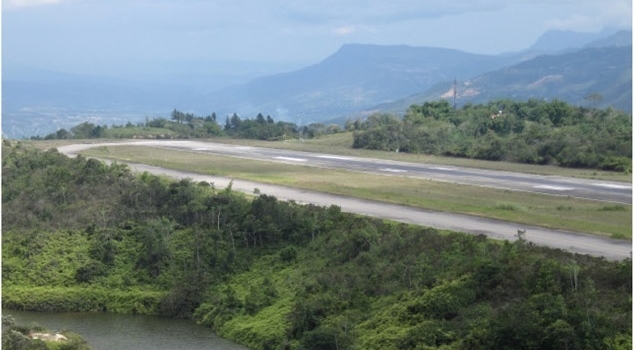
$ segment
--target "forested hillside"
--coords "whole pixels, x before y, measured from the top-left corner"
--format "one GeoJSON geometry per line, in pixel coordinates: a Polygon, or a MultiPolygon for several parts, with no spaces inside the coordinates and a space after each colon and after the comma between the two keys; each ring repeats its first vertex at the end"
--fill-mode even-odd
{"type": "Polygon", "coordinates": [[[521,232],[516,242],[491,241],[484,237],[404,225],[342,213],[337,205],[326,208],[281,201],[266,195],[250,198],[228,189],[187,180],[173,181],[148,174],[133,175],[125,165],[105,165],[96,160],[81,158],[70,159],[54,150],[44,151],[29,150],[19,143],[4,141],[2,153],[2,287],[3,307],[47,311],[63,310],[161,314],[176,317],[190,317],[232,340],[257,349],[632,349],[631,259],[616,262],[537,247],[525,241],[521,232]]]}
{"type": "Polygon", "coordinates": [[[412,105],[402,119],[390,114],[375,114],[363,120],[349,121],[346,129],[355,130],[353,147],[403,152],[432,154],[437,155],[534,164],[553,164],[570,167],[595,168],[631,172],[632,146],[632,119],[630,115],[610,109],[592,109],[573,106],[558,100],[548,102],[536,100],[521,102],[501,100],[479,105],[467,105],[455,110],[445,99],[437,102],[427,102],[421,105],[412,105]]]}

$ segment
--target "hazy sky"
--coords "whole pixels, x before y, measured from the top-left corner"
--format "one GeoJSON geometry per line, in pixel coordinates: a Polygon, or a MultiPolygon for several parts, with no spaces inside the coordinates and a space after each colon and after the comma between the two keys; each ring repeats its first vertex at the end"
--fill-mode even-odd
{"type": "Polygon", "coordinates": [[[475,53],[498,53],[526,49],[547,29],[561,29],[594,32],[606,26],[631,29],[632,17],[632,0],[369,0],[365,1],[323,0],[301,1],[293,0],[2,0],[2,59],[6,62],[19,62],[44,68],[69,71],[96,70],[126,62],[144,66],[160,60],[226,60],[308,63],[317,63],[346,43],[398,44],[455,48],[475,53]]]}

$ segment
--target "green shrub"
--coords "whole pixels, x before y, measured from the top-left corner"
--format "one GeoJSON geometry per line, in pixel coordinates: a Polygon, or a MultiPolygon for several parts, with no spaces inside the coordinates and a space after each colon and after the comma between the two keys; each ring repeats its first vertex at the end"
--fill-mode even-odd
{"type": "Polygon", "coordinates": [[[286,263],[290,262],[295,261],[295,260],[297,256],[297,250],[292,246],[286,246],[279,253],[281,261],[286,263]]]}
{"type": "Polygon", "coordinates": [[[628,173],[631,173],[632,169],[632,158],[623,157],[611,156],[604,159],[600,164],[600,168],[604,170],[610,170],[628,173]]]}

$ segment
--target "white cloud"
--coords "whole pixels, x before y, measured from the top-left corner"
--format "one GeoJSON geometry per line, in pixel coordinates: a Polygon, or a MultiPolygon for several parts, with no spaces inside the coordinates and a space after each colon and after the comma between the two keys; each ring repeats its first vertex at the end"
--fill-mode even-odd
{"type": "Polygon", "coordinates": [[[340,26],[335,28],[333,31],[336,35],[343,36],[350,35],[359,32],[365,32],[374,33],[377,31],[373,28],[368,26],[358,25],[343,25],[345,26],[340,26]]]}
{"type": "Polygon", "coordinates": [[[265,11],[272,11],[284,20],[294,21],[305,25],[330,23],[335,25],[352,21],[357,24],[374,25],[389,25],[406,21],[421,21],[481,12],[493,12],[498,13],[515,8],[544,8],[543,15],[548,16],[551,9],[557,12],[551,17],[558,17],[561,22],[571,21],[571,25],[581,20],[580,15],[592,19],[598,14],[604,14],[594,22],[601,20],[605,23],[609,21],[608,14],[612,14],[609,18],[616,18],[619,25],[623,25],[629,17],[630,23],[632,10],[631,0],[469,0],[457,0],[453,1],[439,0],[428,0],[424,1],[414,0],[366,0],[361,6],[358,2],[334,0],[317,0],[309,2],[302,2],[286,0],[269,1],[270,5],[265,11]]]}
{"type": "Polygon", "coordinates": [[[347,25],[349,26],[345,26],[339,27],[334,29],[334,33],[338,35],[347,35],[351,34],[355,31],[355,27],[353,26],[347,25]]]}

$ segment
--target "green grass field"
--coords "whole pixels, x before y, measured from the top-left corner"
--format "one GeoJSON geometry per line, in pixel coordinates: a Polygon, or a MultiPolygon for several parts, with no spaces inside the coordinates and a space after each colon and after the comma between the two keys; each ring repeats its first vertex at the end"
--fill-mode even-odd
{"type": "MultiPolygon", "coordinates": [[[[82,153],[86,155],[147,164],[180,170],[295,187],[376,200],[441,211],[461,213],[544,227],[569,230],[619,238],[632,239],[632,208],[628,205],[617,205],[603,202],[479,187],[400,177],[390,177],[390,181],[385,181],[385,176],[258,161],[246,161],[242,159],[162,149],[132,146],[98,147],[82,153]]],[[[310,148],[321,153],[331,146],[325,145],[324,149],[310,148]]],[[[290,144],[299,142],[285,142],[290,144]]]]}

